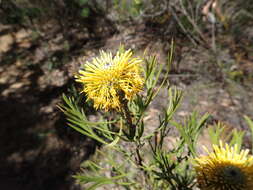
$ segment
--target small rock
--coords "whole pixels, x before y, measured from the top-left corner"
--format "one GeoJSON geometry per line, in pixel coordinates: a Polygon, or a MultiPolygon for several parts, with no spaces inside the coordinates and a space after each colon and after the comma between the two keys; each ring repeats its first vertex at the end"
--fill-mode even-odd
{"type": "Polygon", "coordinates": [[[5,35],[0,37],[0,53],[4,53],[8,51],[9,49],[10,51],[11,46],[14,42],[14,41],[13,37],[9,34],[5,35]]]}
{"type": "Polygon", "coordinates": [[[17,89],[23,87],[24,83],[22,82],[17,82],[19,83],[15,83],[10,86],[10,88],[15,89],[17,89]]]}

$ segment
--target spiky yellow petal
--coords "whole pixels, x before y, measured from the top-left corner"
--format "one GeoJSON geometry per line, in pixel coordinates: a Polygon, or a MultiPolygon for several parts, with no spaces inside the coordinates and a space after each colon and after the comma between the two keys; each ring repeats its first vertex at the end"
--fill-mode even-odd
{"type": "Polygon", "coordinates": [[[208,155],[206,156],[201,156],[195,159],[195,165],[194,167],[196,172],[197,178],[197,182],[201,190],[253,190],[253,156],[248,154],[250,150],[238,150],[237,145],[231,147],[226,143],[224,148],[222,141],[219,145],[213,145],[213,152],[207,151],[208,155]]]}
{"type": "Polygon", "coordinates": [[[117,52],[114,58],[111,53],[107,53],[103,51],[100,52],[100,56],[93,59],[91,63],[87,61],[84,66],[84,70],[80,70],[78,75],[76,77],[76,81],[82,83],[84,87],[83,92],[87,94],[88,100],[91,99],[94,103],[94,107],[97,109],[102,109],[106,110],[113,109],[120,110],[122,105],[120,104],[122,103],[120,97],[123,95],[125,99],[130,100],[132,99],[134,95],[141,91],[143,86],[143,79],[141,75],[141,66],[142,60],[137,58],[133,58],[132,50],[128,50],[121,53],[117,52]]]}

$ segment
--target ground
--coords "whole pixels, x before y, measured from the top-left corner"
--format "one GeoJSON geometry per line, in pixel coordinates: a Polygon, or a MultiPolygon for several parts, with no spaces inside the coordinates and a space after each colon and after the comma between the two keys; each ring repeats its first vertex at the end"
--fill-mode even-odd
{"type": "MultiPolygon", "coordinates": [[[[156,55],[160,64],[165,64],[170,42],[155,33],[152,27],[142,25],[120,26],[115,32],[110,31],[96,38],[90,37],[81,31],[76,30],[72,31],[73,38],[66,40],[62,32],[56,25],[52,19],[38,31],[7,25],[0,25],[0,57],[1,61],[0,70],[0,105],[1,109],[0,118],[0,147],[1,151],[0,164],[0,183],[2,189],[16,190],[45,189],[80,189],[79,185],[75,184],[72,176],[80,170],[80,163],[86,159],[95,151],[96,143],[67,127],[64,117],[57,106],[61,103],[61,93],[68,93],[68,89],[75,85],[73,77],[80,67],[82,60],[88,60],[97,54],[99,49],[115,51],[121,43],[128,48],[133,48],[140,56],[144,50],[150,54],[156,55]]],[[[184,98],[181,107],[175,117],[181,119],[193,111],[197,111],[201,114],[208,112],[212,115],[213,122],[222,120],[230,129],[248,130],[242,116],[246,115],[253,118],[253,93],[252,89],[253,55],[249,53],[240,59],[240,64],[236,64],[237,59],[234,55],[234,51],[243,51],[234,47],[220,48],[218,53],[214,57],[210,54],[210,50],[200,46],[194,48],[188,39],[184,38],[175,38],[175,59],[169,78],[170,86],[176,86],[184,91],[184,98]],[[227,78],[228,71],[238,70],[238,66],[244,65],[241,70],[249,78],[232,78],[227,78]],[[223,67],[214,64],[216,59],[223,67]]],[[[146,119],[151,127],[157,122],[157,115],[161,110],[167,97],[167,90],[163,88],[149,110],[149,114],[146,119]]],[[[202,137],[201,144],[207,144],[206,139],[202,137]]],[[[250,138],[247,131],[246,142],[250,138]]]]}

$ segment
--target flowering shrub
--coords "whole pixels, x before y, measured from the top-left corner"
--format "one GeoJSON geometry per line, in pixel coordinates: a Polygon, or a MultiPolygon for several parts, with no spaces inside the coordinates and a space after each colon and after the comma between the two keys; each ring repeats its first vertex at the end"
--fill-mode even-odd
{"type": "MultiPolygon", "coordinates": [[[[134,56],[132,51],[122,48],[114,55],[101,51],[100,56],[85,64],[76,76],[76,81],[83,85],[81,92],[85,94],[88,102],[92,102],[94,107],[99,112],[97,121],[89,121],[89,117],[85,114],[83,106],[78,105],[74,97],[63,96],[64,103],[59,107],[66,115],[70,127],[102,144],[102,148],[97,149],[95,154],[82,165],[83,171],[75,176],[78,182],[82,184],[85,189],[97,189],[101,187],[113,189],[158,189],[185,190],[199,188],[205,190],[230,190],[234,189],[241,190],[251,190],[253,178],[253,156],[249,154],[249,150],[240,150],[242,145],[244,133],[237,131],[231,131],[224,149],[222,141],[216,145],[224,132],[224,127],[219,123],[209,129],[210,139],[213,144],[213,151],[207,151],[208,156],[198,155],[197,146],[199,136],[209,116],[205,114],[200,117],[194,112],[182,122],[176,121],[173,116],[179,106],[182,96],[182,91],[168,85],[167,78],[172,61],[173,43],[168,58],[168,65],[159,66],[155,57],[151,56],[140,58],[134,56]],[[161,88],[168,88],[168,98],[163,101],[166,107],[159,116],[159,123],[151,129],[146,128],[147,123],[144,119],[151,104],[161,88]],[[168,140],[172,128],[178,130],[179,136],[175,141],[168,140]]],[[[253,131],[253,122],[245,116],[246,120],[253,131]]]]}

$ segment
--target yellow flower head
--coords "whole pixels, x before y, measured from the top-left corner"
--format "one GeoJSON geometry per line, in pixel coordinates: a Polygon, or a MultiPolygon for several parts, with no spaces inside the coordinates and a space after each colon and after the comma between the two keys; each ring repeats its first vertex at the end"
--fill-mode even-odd
{"type": "Polygon", "coordinates": [[[206,156],[202,156],[195,159],[196,162],[194,167],[196,172],[197,178],[197,182],[201,190],[253,190],[253,156],[249,155],[248,156],[249,150],[241,150],[243,151],[238,150],[237,145],[230,147],[226,144],[224,148],[222,142],[220,142],[220,145],[213,145],[214,152],[209,152],[206,148],[206,152],[209,154],[206,156]]]}
{"type": "Polygon", "coordinates": [[[121,110],[122,104],[122,99],[128,100],[132,99],[134,95],[141,91],[143,84],[143,79],[141,76],[141,66],[142,60],[137,58],[133,58],[131,50],[121,52],[117,52],[114,58],[111,53],[107,53],[103,51],[100,52],[100,56],[93,59],[91,63],[87,61],[84,66],[84,70],[80,70],[76,80],[84,85],[84,88],[82,92],[86,93],[88,100],[90,99],[94,101],[94,107],[97,109],[102,109],[106,110],[112,109],[121,110]]]}

